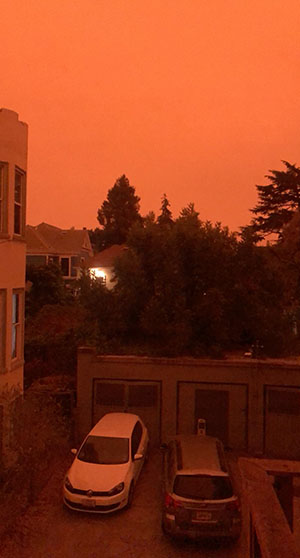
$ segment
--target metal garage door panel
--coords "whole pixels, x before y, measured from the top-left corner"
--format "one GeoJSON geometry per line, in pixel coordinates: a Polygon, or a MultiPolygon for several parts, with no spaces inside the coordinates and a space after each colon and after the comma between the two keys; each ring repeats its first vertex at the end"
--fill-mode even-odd
{"type": "Polygon", "coordinates": [[[160,382],[155,382],[108,380],[96,380],[94,388],[93,415],[93,425],[107,412],[128,412],[139,415],[149,430],[150,446],[158,446],[160,442],[160,382]]]}
{"type": "Polygon", "coordinates": [[[229,395],[228,391],[221,390],[217,390],[195,389],[195,434],[196,432],[196,426],[198,418],[204,418],[206,421],[206,431],[207,435],[218,437],[226,446],[228,443],[228,425],[229,403],[229,395]]]}
{"type": "Polygon", "coordinates": [[[195,432],[195,421],[196,411],[205,415],[205,404],[209,415],[198,418],[208,418],[208,433],[210,433],[210,427],[217,437],[223,438],[225,444],[233,448],[242,449],[247,449],[247,386],[240,384],[221,384],[194,382],[180,382],[178,393],[178,405],[177,430],[179,434],[189,434],[195,432]],[[217,399],[223,399],[222,408],[217,405],[217,399]],[[213,411],[206,403],[209,399],[211,405],[214,399],[213,411]],[[203,396],[198,395],[198,409],[196,393],[202,390],[203,396]],[[213,421],[212,419],[212,412],[216,413],[213,421]],[[210,395],[206,392],[212,392],[217,395],[210,395]],[[225,391],[228,395],[222,395],[225,391]],[[200,398],[202,401],[200,409],[200,398]],[[221,395],[215,393],[219,391],[221,395]],[[221,421],[225,421],[224,426],[221,421]],[[211,420],[211,427],[209,426],[211,420]]]}
{"type": "Polygon", "coordinates": [[[93,425],[100,420],[103,415],[109,412],[124,412],[126,409],[126,387],[124,382],[108,380],[110,381],[100,381],[95,382],[93,408],[93,425]]]}
{"type": "Polygon", "coordinates": [[[160,387],[159,383],[142,382],[138,383],[135,382],[128,385],[128,411],[139,415],[147,427],[149,432],[150,446],[158,446],[160,442],[160,387]]]}
{"type": "Polygon", "coordinates": [[[299,436],[300,428],[300,388],[291,388],[268,386],[265,392],[265,452],[268,456],[272,457],[293,459],[300,460],[300,440],[299,436]]]}

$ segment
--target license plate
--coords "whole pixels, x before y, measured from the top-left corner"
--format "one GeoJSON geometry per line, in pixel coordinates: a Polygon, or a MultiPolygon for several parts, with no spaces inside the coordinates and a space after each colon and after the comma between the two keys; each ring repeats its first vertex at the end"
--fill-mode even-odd
{"type": "Polygon", "coordinates": [[[86,507],[90,508],[94,508],[96,505],[96,500],[92,499],[86,499],[84,500],[83,501],[83,505],[86,507]]]}
{"type": "Polygon", "coordinates": [[[210,512],[202,511],[197,511],[196,513],[195,520],[200,522],[203,521],[210,521],[212,517],[212,515],[210,512]]]}

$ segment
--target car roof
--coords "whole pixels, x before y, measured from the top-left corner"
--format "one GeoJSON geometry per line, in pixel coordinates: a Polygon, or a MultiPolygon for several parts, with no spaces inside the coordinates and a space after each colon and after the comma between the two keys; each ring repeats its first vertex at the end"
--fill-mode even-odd
{"type": "Polygon", "coordinates": [[[204,435],[179,435],[174,438],[177,446],[177,463],[178,473],[185,475],[202,474],[224,476],[229,476],[222,449],[222,444],[219,439],[204,435]]]}
{"type": "Polygon", "coordinates": [[[123,412],[114,412],[105,414],[93,428],[88,435],[103,436],[108,436],[129,438],[135,425],[138,420],[142,422],[138,415],[123,412]]]}

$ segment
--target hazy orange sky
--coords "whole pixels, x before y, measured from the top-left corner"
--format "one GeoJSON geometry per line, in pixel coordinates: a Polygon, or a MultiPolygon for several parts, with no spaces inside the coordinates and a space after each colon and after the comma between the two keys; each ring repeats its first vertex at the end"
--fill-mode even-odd
{"type": "Polygon", "coordinates": [[[300,0],[9,0],[1,0],[1,40],[0,61],[1,75],[0,106],[14,110],[29,124],[29,152],[27,222],[33,225],[43,221],[65,228],[97,227],[96,213],[118,176],[125,173],[141,199],[141,214],[153,210],[158,213],[163,193],[169,198],[174,217],[190,202],[194,202],[202,220],[220,221],[234,231],[251,220],[249,209],[257,202],[255,184],[267,184],[264,176],[268,170],[282,168],[281,159],[300,165],[300,0]]]}

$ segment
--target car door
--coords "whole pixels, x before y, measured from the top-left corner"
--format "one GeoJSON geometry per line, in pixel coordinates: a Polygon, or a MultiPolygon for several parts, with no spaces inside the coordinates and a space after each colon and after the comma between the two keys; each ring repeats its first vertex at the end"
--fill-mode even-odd
{"type": "Polygon", "coordinates": [[[134,482],[136,482],[139,476],[145,457],[145,449],[143,446],[143,428],[141,422],[137,421],[134,427],[131,438],[131,457],[133,465],[133,470],[134,482]],[[134,457],[137,453],[142,454],[144,458],[134,460],[134,457]]]}

